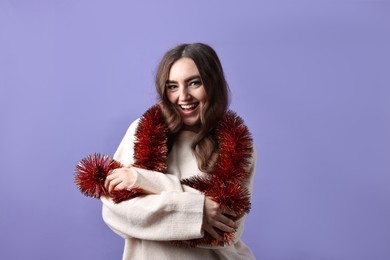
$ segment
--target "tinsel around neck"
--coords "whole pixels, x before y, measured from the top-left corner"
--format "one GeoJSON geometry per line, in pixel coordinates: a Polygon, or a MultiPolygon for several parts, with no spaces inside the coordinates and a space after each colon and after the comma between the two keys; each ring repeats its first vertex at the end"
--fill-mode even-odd
{"type": "MultiPolygon", "coordinates": [[[[250,208],[250,195],[246,187],[250,172],[250,168],[253,151],[253,142],[250,134],[242,119],[233,112],[229,110],[224,115],[213,132],[218,143],[217,158],[213,170],[204,176],[196,176],[182,180],[181,183],[196,189],[220,204],[222,208],[226,208],[232,210],[239,216],[249,212],[250,208]]],[[[167,169],[168,141],[169,131],[162,112],[159,106],[155,105],[145,112],[141,118],[135,134],[136,138],[134,149],[134,166],[145,169],[166,173],[167,169]]],[[[176,241],[175,243],[192,247],[201,244],[218,245],[231,243],[235,234],[219,232],[225,237],[223,242],[214,240],[210,235],[206,233],[204,238],[184,241],[176,241]]]]}
{"type": "MultiPolygon", "coordinates": [[[[246,187],[249,182],[253,150],[251,136],[242,119],[231,111],[227,111],[221,120],[217,122],[217,126],[212,132],[218,144],[216,161],[212,171],[208,173],[181,180],[182,185],[186,185],[198,190],[219,204],[222,209],[230,209],[239,217],[250,211],[250,195],[246,187]]],[[[149,170],[157,171],[163,174],[167,173],[168,140],[169,131],[162,112],[159,106],[155,105],[147,111],[140,119],[135,135],[136,140],[134,144],[134,162],[133,166],[149,170]]],[[[83,159],[77,164],[74,179],[76,184],[82,193],[91,197],[110,196],[116,204],[125,200],[132,199],[145,193],[142,187],[136,187],[129,190],[116,190],[109,192],[104,187],[105,178],[111,170],[122,167],[121,163],[116,161],[105,155],[93,154],[83,159]]],[[[203,238],[190,240],[174,241],[175,245],[194,247],[198,245],[220,245],[233,243],[234,233],[226,233],[216,230],[223,237],[223,241],[214,240],[206,231],[203,238]]]]}

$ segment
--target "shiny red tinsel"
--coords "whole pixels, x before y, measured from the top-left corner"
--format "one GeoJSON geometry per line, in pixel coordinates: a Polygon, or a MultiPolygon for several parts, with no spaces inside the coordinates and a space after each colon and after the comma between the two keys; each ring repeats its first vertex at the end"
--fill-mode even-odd
{"type": "MultiPolygon", "coordinates": [[[[250,162],[253,150],[251,136],[242,119],[233,112],[229,110],[224,117],[218,124],[215,133],[219,145],[218,156],[214,169],[207,177],[197,176],[182,180],[182,184],[195,188],[210,197],[224,208],[232,210],[240,217],[250,211],[250,195],[246,187],[250,171],[250,162]]],[[[157,104],[146,112],[140,120],[136,133],[136,139],[134,147],[134,166],[150,170],[166,173],[167,168],[168,136],[169,132],[161,110],[157,104]]],[[[103,185],[106,175],[111,170],[122,166],[107,156],[95,154],[84,159],[77,165],[75,179],[76,184],[85,195],[98,198],[103,195],[110,195],[116,203],[133,198],[144,192],[140,189],[136,188],[129,190],[117,190],[108,194],[103,185]]],[[[214,246],[233,243],[234,233],[226,233],[219,231],[225,240],[219,241],[214,239],[206,232],[204,238],[172,242],[177,245],[194,247],[201,244],[214,246]]]]}
{"type": "MultiPolygon", "coordinates": [[[[196,176],[191,178],[182,180],[182,183],[198,190],[210,197],[224,208],[232,210],[239,216],[242,216],[250,211],[250,195],[245,185],[250,173],[250,160],[253,150],[252,143],[252,139],[250,134],[242,119],[233,112],[229,110],[218,125],[215,131],[219,146],[218,157],[214,169],[209,178],[204,178],[196,176]]],[[[219,232],[224,238],[223,242],[215,240],[206,232],[204,238],[185,241],[179,241],[178,244],[183,244],[192,247],[196,246],[200,244],[217,245],[230,244],[234,237],[234,233],[227,233],[219,232]]]]}
{"type": "Polygon", "coordinates": [[[134,166],[145,169],[166,173],[167,167],[166,157],[168,152],[167,143],[168,128],[166,124],[161,110],[157,104],[145,112],[145,113],[141,118],[135,134],[136,138],[134,145],[134,166]]]}
{"type": "Polygon", "coordinates": [[[105,178],[109,172],[114,169],[122,167],[120,163],[112,159],[106,155],[97,154],[93,154],[84,158],[77,164],[74,177],[74,181],[82,193],[87,196],[95,198],[98,198],[103,195],[107,195],[107,191],[104,187],[105,178]]]}

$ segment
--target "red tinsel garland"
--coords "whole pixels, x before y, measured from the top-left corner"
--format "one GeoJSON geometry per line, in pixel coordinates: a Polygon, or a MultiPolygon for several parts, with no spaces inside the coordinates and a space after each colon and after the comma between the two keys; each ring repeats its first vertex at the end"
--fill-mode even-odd
{"type": "Polygon", "coordinates": [[[93,154],[84,158],[77,164],[75,173],[74,180],[76,184],[83,194],[87,196],[95,198],[99,198],[100,196],[109,195],[107,190],[105,189],[104,184],[108,172],[114,169],[122,167],[120,163],[112,159],[108,155],[93,154]]]}
{"type": "MultiPolygon", "coordinates": [[[[253,152],[251,135],[240,117],[231,111],[227,111],[215,130],[215,134],[219,145],[218,156],[214,169],[207,177],[196,176],[182,180],[181,183],[201,191],[205,195],[210,197],[224,208],[233,210],[239,217],[250,211],[250,195],[245,185],[249,177],[250,160],[253,152]]],[[[159,105],[155,105],[142,116],[135,134],[136,138],[134,146],[134,167],[166,173],[167,169],[167,159],[168,147],[167,143],[169,131],[159,105]]],[[[103,195],[112,197],[116,203],[133,198],[143,193],[142,189],[136,188],[128,190],[115,191],[108,194],[103,185],[106,176],[110,170],[121,167],[120,163],[105,156],[94,154],[83,159],[76,167],[75,182],[80,189],[85,195],[97,198],[103,195]]],[[[204,237],[200,239],[177,241],[172,242],[178,245],[194,247],[201,244],[214,245],[230,244],[234,237],[234,233],[219,232],[225,239],[221,242],[214,239],[206,232],[204,237]]]]}

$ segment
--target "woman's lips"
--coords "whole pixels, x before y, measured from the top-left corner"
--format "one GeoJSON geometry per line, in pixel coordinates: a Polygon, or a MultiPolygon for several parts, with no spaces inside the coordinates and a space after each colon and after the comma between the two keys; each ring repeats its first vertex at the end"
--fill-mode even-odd
{"type": "Polygon", "coordinates": [[[190,104],[183,104],[178,106],[180,107],[182,111],[187,112],[191,112],[193,111],[198,107],[199,103],[194,103],[190,104]]]}

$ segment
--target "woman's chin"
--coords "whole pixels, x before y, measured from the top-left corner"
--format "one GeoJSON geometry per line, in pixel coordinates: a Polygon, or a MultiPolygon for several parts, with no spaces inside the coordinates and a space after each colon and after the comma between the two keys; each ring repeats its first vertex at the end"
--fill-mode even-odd
{"type": "Polygon", "coordinates": [[[198,132],[200,128],[200,122],[198,121],[184,121],[183,124],[183,130],[189,130],[194,132],[198,132]]]}

